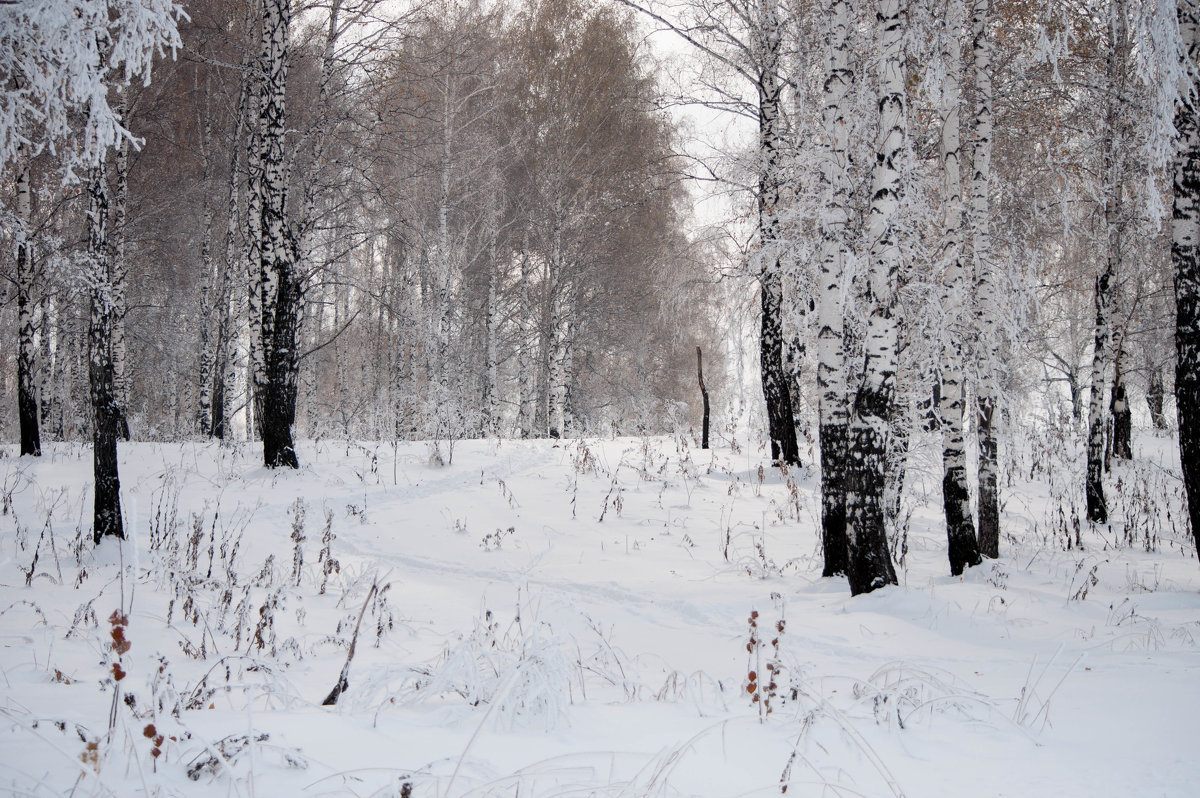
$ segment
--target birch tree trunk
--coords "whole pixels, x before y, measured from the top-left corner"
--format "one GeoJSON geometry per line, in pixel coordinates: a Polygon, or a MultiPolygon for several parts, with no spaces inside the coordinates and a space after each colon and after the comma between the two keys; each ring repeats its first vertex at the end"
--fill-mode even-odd
{"type": "MultiPolygon", "coordinates": [[[[342,0],[332,0],[329,6],[329,18],[322,52],[318,93],[316,105],[317,113],[323,116],[312,135],[315,139],[307,178],[304,182],[302,210],[293,232],[297,241],[298,262],[307,262],[311,259],[313,230],[316,220],[316,211],[321,183],[321,170],[327,160],[325,154],[334,128],[327,116],[329,110],[336,48],[341,31],[339,23],[342,0]]],[[[296,166],[294,159],[290,166],[296,166]]]]}
{"type": "Polygon", "coordinates": [[[550,437],[557,439],[565,436],[566,417],[565,413],[568,375],[566,371],[569,330],[570,309],[565,295],[553,303],[549,341],[550,341],[548,433],[550,437]]]}
{"type": "Polygon", "coordinates": [[[885,489],[889,426],[896,390],[898,331],[895,313],[897,298],[896,287],[903,259],[894,228],[903,189],[900,162],[904,155],[907,131],[905,54],[906,10],[901,0],[877,0],[877,34],[881,56],[877,94],[881,120],[873,176],[867,235],[870,246],[870,269],[864,288],[868,315],[863,373],[850,418],[847,499],[848,580],[854,596],[898,581],[887,546],[883,500],[885,489]]]}
{"type": "Polygon", "coordinates": [[[782,231],[780,217],[783,181],[781,149],[783,145],[782,86],[779,75],[782,44],[782,30],[774,0],[760,0],[756,42],[759,62],[757,74],[760,172],[758,182],[758,231],[762,262],[759,276],[761,314],[760,363],[773,462],[798,466],[799,458],[788,380],[784,370],[782,315],[782,231]]]}
{"type": "Polygon", "coordinates": [[[532,317],[533,309],[530,289],[529,246],[527,237],[521,253],[520,268],[519,328],[521,337],[518,343],[519,401],[516,426],[519,437],[526,440],[532,436],[536,384],[535,365],[536,347],[533,341],[532,317]]]}
{"type": "Polygon", "coordinates": [[[262,113],[265,85],[262,71],[266,68],[260,55],[249,74],[251,83],[249,102],[257,117],[249,124],[249,135],[247,145],[247,161],[248,187],[245,250],[244,254],[247,284],[248,352],[246,381],[247,385],[247,434],[250,439],[262,436],[262,386],[266,382],[263,342],[263,311],[262,228],[265,185],[262,158],[264,118],[262,113]]]}
{"type": "Polygon", "coordinates": [[[792,413],[792,425],[796,435],[798,447],[802,437],[806,437],[801,398],[804,394],[803,374],[804,362],[807,356],[807,317],[809,312],[815,309],[812,297],[802,295],[807,289],[799,272],[801,267],[794,258],[790,258],[784,284],[785,296],[790,297],[786,310],[783,328],[786,342],[784,348],[784,371],[786,376],[792,413]]]}
{"type": "MultiPolygon", "coordinates": [[[[227,221],[225,235],[225,248],[216,304],[218,321],[217,326],[216,356],[212,373],[212,398],[210,432],[214,438],[224,439],[231,434],[231,397],[235,383],[234,364],[234,321],[233,288],[237,265],[237,248],[240,213],[238,166],[240,150],[247,127],[248,107],[252,77],[250,73],[251,61],[247,55],[242,62],[242,79],[240,85],[235,128],[230,143],[229,176],[227,196],[227,221]]],[[[253,391],[248,389],[246,398],[249,405],[253,391]]]]}
{"type": "Polygon", "coordinates": [[[493,207],[489,215],[489,234],[487,264],[487,289],[484,330],[485,340],[484,388],[482,397],[483,433],[485,437],[492,437],[499,434],[500,414],[499,410],[498,331],[498,295],[497,286],[498,274],[496,228],[498,221],[493,207]]]}
{"type": "Polygon", "coordinates": [[[1175,125],[1178,135],[1174,166],[1173,213],[1171,254],[1175,275],[1174,282],[1177,311],[1175,340],[1177,357],[1175,386],[1179,431],[1180,454],[1191,529],[1200,555],[1200,118],[1196,112],[1200,98],[1200,6],[1193,0],[1178,0],[1177,17],[1189,67],[1189,90],[1176,108],[1175,125]]]}
{"type": "Polygon", "coordinates": [[[451,287],[455,278],[456,264],[450,248],[449,215],[452,161],[451,150],[454,120],[454,107],[452,102],[450,76],[443,77],[443,98],[441,184],[438,212],[438,233],[437,256],[433,265],[437,307],[437,354],[433,367],[437,376],[437,387],[436,396],[439,413],[447,412],[446,404],[450,401],[450,343],[452,335],[452,310],[451,287]]]}
{"type": "Polygon", "coordinates": [[[88,252],[87,274],[90,296],[88,339],[89,383],[93,422],[94,497],[93,540],[97,544],[108,534],[124,539],[117,457],[119,411],[116,403],[113,355],[113,334],[117,312],[114,279],[117,275],[113,268],[108,231],[109,200],[105,164],[102,158],[89,174],[88,252]]]}
{"type": "Polygon", "coordinates": [[[1121,232],[1123,212],[1122,165],[1124,143],[1118,129],[1124,123],[1123,92],[1127,38],[1124,0],[1112,0],[1111,38],[1106,59],[1105,111],[1102,150],[1105,250],[1105,264],[1095,283],[1095,312],[1094,343],[1089,400],[1086,481],[1087,520],[1094,523],[1107,523],[1108,513],[1103,485],[1105,425],[1104,410],[1105,377],[1109,363],[1110,323],[1113,283],[1119,268],[1122,244],[1121,232]]]}
{"type": "MultiPolygon", "coordinates": [[[[32,215],[29,161],[22,145],[19,151],[20,166],[15,181],[18,226],[15,232],[18,323],[18,406],[21,455],[41,456],[41,449],[36,378],[36,343],[32,294],[35,272],[32,247],[27,236],[32,215]]],[[[49,332],[43,315],[43,337],[49,332]]]]}
{"type": "Polygon", "coordinates": [[[1095,282],[1095,322],[1094,345],[1089,398],[1086,478],[1087,520],[1094,523],[1107,523],[1107,506],[1103,486],[1105,426],[1104,421],[1103,404],[1109,332],[1108,327],[1108,315],[1113,274],[1113,260],[1107,257],[1104,269],[1095,282]]]}
{"type": "MultiPolygon", "coordinates": [[[[126,333],[125,320],[128,307],[126,292],[126,244],[128,232],[128,198],[129,140],[123,137],[116,148],[115,167],[115,188],[112,206],[115,228],[111,246],[112,250],[108,265],[112,295],[111,351],[113,374],[113,410],[115,414],[117,435],[124,441],[131,440],[127,412],[129,393],[129,370],[127,360],[126,333]]],[[[122,93],[120,107],[124,125],[129,125],[130,106],[126,95],[122,93]]]]}
{"type": "Polygon", "coordinates": [[[940,387],[939,419],[943,437],[943,501],[947,530],[949,563],[952,575],[960,575],[966,567],[978,565],[981,561],[971,512],[964,435],[964,392],[962,322],[964,292],[962,186],[961,174],[960,101],[961,38],[964,19],[963,0],[946,0],[945,60],[947,72],[943,88],[942,128],[940,145],[945,189],[945,215],[942,258],[945,265],[942,304],[948,324],[948,346],[944,357],[940,387]]]}
{"type": "Polygon", "coordinates": [[[1152,423],[1156,430],[1162,431],[1168,429],[1168,424],[1165,412],[1165,388],[1161,365],[1155,363],[1151,363],[1146,366],[1149,373],[1146,400],[1152,423]]]}
{"type": "Polygon", "coordinates": [[[1118,459],[1131,460],[1133,456],[1132,449],[1132,415],[1125,378],[1125,364],[1127,357],[1124,344],[1124,332],[1119,326],[1113,334],[1114,372],[1109,409],[1112,420],[1111,454],[1118,459]]]}
{"type": "Polygon", "coordinates": [[[263,374],[258,389],[263,397],[261,422],[265,466],[298,468],[292,436],[298,383],[298,355],[296,351],[302,290],[297,272],[298,243],[285,215],[287,185],[284,165],[285,101],[290,13],[290,0],[265,0],[263,25],[263,86],[260,116],[262,177],[261,311],[262,317],[263,374]]]}
{"type": "Polygon", "coordinates": [[[39,302],[39,339],[40,367],[38,371],[39,382],[38,386],[41,421],[50,439],[63,439],[63,422],[57,377],[62,374],[65,347],[61,346],[61,335],[59,316],[52,297],[46,293],[39,302]]]}
{"type": "Polygon", "coordinates": [[[997,366],[1000,360],[999,331],[996,309],[1000,300],[990,244],[990,197],[992,138],[993,132],[991,64],[992,44],[990,34],[991,0],[974,0],[972,15],[975,108],[973,129],[971,199],[972,252],[975,272],[976,326],[975,356],[980,377],[976,390],[979,500],[978,534],[980,553],[990,558],[999,557],[999,525],[998,444],[994,421],[999,396],[997,366]]]}
{"type": "Polygon", "coordinates": [[[849,175],[849,141],[848,98],[855,82],[848,39],[851,22],[848,0],[827,0],[825,11],[830,25],[826,36],[826,70],[823,94],[824,156],[821,174],[826,206],[821,225],[821,253],[818,302],[817,378],[819,393],[819,430],[821,461],[822,536],[824,555],[823,577],[846,573],[847,568],[846,509],[845,483],[847,467],[848,411],[843,349],[844,295],[842,284],[847,250],[846,233],[851,195],[849,175]]]}
{"type": "Polygon", "coordinates": [[[218,306],[215,300],[220,276],[215,268],[212,252],[213,214],[210,190],[212,171],[211,137],[212,131],[211,115],[202,111],[203,117],[199,145],[202,164],[202,212],[201,261],[205,283],[202,288],[201,300],[200,349],[199,379],[196,418],[200,434],[204,436],[211,435],[213,398],[212,392],[216,355],[216,344],[213,326],[215,311],[218,306]]]}

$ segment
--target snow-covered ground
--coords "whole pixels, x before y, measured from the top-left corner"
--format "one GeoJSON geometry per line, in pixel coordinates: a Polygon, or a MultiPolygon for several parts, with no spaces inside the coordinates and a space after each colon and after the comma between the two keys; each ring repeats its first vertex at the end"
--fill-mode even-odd
{"type": "Polygon", "coordinates": [[[121,446],[122,490],[132,541],[90,546],[90,449],[57,444],[41,459],[0,458],[0,791],[17,795],[468,796],[830,795],[835,796],[1191,796],[1197,791],[1196,720],[1200,715],[1200,567],[1184,528],[1173,440],[1144,435],[1135,462],[1118,466],[1108,481],[1114,524],[1096,531],[1074,521],[1083,499],[1081,467],[1050,434],[1034,434],[1006,473],[1003,558],[951,579],[945,558],[935,449],[916,450],[895,545],[904,555],[900,586],[852,599],[844,581],[819,578],[817,472],[779,473],[746,447],[701,451],[685,437],[566,441],[461,441],[434,456],[430,444],[310,442],[301,446],[301,471],[266,471],[254,445],[134,444],[121,446]],[[347,688],[333,707],[321,705],[338,681],[357,629],[347,688]]]}

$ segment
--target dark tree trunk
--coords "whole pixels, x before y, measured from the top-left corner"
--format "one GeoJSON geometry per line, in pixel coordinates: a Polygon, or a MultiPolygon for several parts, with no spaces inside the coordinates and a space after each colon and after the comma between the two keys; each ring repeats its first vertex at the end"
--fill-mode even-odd
{"type": "Polygon", "coordinates": [[[974,527],[974,522],[970,512],[970,503],[966,475],[957,469],[947,468],[943,480],[944,503],[948,533],[948,552],[952,576],[961,575],[965,568],[980,564],[981,558],[974,527]]]}
{"type": "Polygon", "coordinates": [[[841,422],[823,423],[820,428],[822,511],[822,541],[824,553],[823,577],[829,577],[847,573],[848,561],[848,547],[846,527],[846,465],[848,437],[848,427],[842,418],[841,422]]]}
{"type": "Polygon", "coordinates": [[[765,272],[761,277],[761,295],[762,315],[760,360],[764,397],[766,402],[772,461],[789,465],[798,465],[800,461],[790,394],[783,368],[783,355],[781,314],[782,296],[780,276],[777,263],[773,270],[765,272]]]}
{"type": "Polygon", "coordinates": [[[760,362],[763,391],[767,412],[772,462],[799,466],[798,443],[788,382],[784,367],[784,342],[782,324],[781,206],[783,178],[780,148],[783,144],[781,109],[782,85],[778,73],[782,42],[781,26],[773,4],[764,3],[760,8],[757,30],[762,61],[758,75],[760,168],[758,186],[758,230],[762,261],[760,276],[761,317],[760,362]]]}
{"type": "Polygon", "coordinates": [[[41,456],[41,451],[37,396],[34,375],[35,368],[34,351],[34,333],[29,293],[25,288],[25,281],[21,278],[28,269],[29,246],[23,245],[18,248],[17,259],[18,283],[19,352],[18,357],[18,404],[20,435],[20,455],[41,456]]]}
{"type": "Polygon", "coordinates": [[[1110,406],[1112,418],[1112,455],[1118,459],[1131,460],[1133,456],[1131,439],[1132,435],[1132,412],[1129,404],[1122,362],[1124,353],[1118,350],[1115,362],[1115,369],[1110,406]]]}
{"type": "Polygon", "coordinates": [[[1153,367],[1149,377],[1149,382],[1146,399],[1148,408],[1154,427],[1159,430],[1165,430],[1169,427],[1165,412],[1165,388],[1161,371],[1158,367],[1153,367]]]}
{"type": "Polygon", "coordinates": [[[702,449],[709,450],[710,410],[709,395],[704,381],[702,365],[702,354],[701,349],[698,345],[696,348],[697,360],[697,367],[699,386],[702,394],[703,408],[702,431],[702,449]]]}
{"type": "Polygon", "coordinates": [[[115,393],[115,373],[112,348],[116,309],[113,302],[112,267],[107,236],[109,201],[104,164],[102,160],[91,172],[88,190],[89,194],[88,227],[89,282],[91,290],[89,328],[89,374],[90,396],[93,414],[94,497],[93,541],[97,543],[108,534],[124,539],[117,458],[117,445],[120,414],[115,393]]]}
{"type": "MultiPolygon", "coordinates": [[[[31,210],[31,193],[28,160],[22,157],[22,163],[16,178],[17,207],[18,221],[16,261],[18,323],[18,405],[21,455],[41,456],[41,451],[37,394],[35,376],[35,342],[33,314],[32,290],[35,272],[31,247],[27,237],[31,210]]],[[[48,329],[43,329],[43,336],[48,335],[48,329]]]]}
{"type": "MultiPolygon", "coordinates": [[[[212,437],[221,440],[225,439],[229,433],[225,412],[226,397],[224,376],[228,369],[228,362],[225,351],[218,349],[218,357],[214,365],[212,393],[212,414],[210,432],[212,437]]],[[[228,331],[219,331],[219,343],[226,341],[228,336],[228,331]]]]}
{"type": "Polygon", "coordinates": [[[1068,388],[1071,400],[1072,411],[1071,416],[1073,421],[1077,424],[1083,421],[1083,394],[1078,370],[1074,368],[1067,373],[1068,388]]]}
{"type": "Polygon", "coordinates": [[[262,416],[261,422],[265,465],[272,468],[284,466],[294,468],[299,466],[292,437],[298,385],[298,364],[295,351],[298,329],[299,286],[289,273],[282,274],[275,302],[275,310],[270,326],[270,340],[266,355],[266,384],[263,389],[262,416]]]}
{"type": "Polygon", "coordinates": [[[910,448],[909,414],[905,412],[907,405],[897,402],[893,394],[890,411],[891,415],[888,421],[890,433],[887,437],[885,495],[885,513],[888,521],[892,522],[899,516],[907,474],[907,465],[910,448]]]}
{"type": "Polygon", "coordinates": [[[1096,315],[1093,366],[1087,447],[1086,485],[1087,521],[1103,524],[1107,522],[1107,505],[1103,487],[1104,453],[1104,421],[1102,409],[1103,379],[1108,341],[1108,330],[1107,315],[1112,275],[1112,262],[1110,258],[1103,273],[1097,278],[1095,290],[1095,303],[1096,315]]]}
{"type": "Polygon", "coordinates": [[[1110,42],[1106,53],[1105,108],[1103,140],[1101,150],[1104,182],[1103,215],[1105,242],[1105,265],[1096,282],[1094,351],[1091,371],[1088,420],[1086,495],[1088,520],[1093,523],[1107,523],[1108,513],[1103,484],[1106,408],[1103,402],[1106,374],[1110,359],[1116,359],[1109,351],[1119,353],[1119,347],[1114,347],[1110,311],[1115,281],[1121,274],[1123,223],[1123,184],[1127,170],[1122,133],[1127,117],[1124,89],[1130,48],[1125,5],[1117,2],[1112,21],[1110,42]]]}
{"type": "Polygon", "coordinates": [[[978,535],[979,551],[982,556],[994,559],[999,558],[999,498],[998,475],[998,443],[994,426],[994,405],[980,402],[978,406],[977,428],[979,461],[979,512],[978,535]]]}
{"type": "Polygon", "coordinates": [[[889,415],[890,397],[886,391],[875,391],[864,385],[859,391],[855,404],[854,421],[849,432],[849,466],[847,484],[847,575],[852,596],[898,582],[885,535],[885,504],[887,444],[884,419],[889,415]]]}
{"type": "Polygon", "coordinates": [[[925,432],[933,432],[939,430],[938,408],[942,402],[942,386],[940,381],[933,379],[928,396],[918,399],[917,406],[917,416],[920,421],[922,428],[925,432]]]}
{"type": "Polygon", "coordinates": [[[1195,69],[1200,55],[1200,11],[1186,0],[1180,0],[1177,6],[1180,31],[1192,68],[1192,102],[1180,102],[1176,112],[1175,123],[1179,136],[1175,158],[1172,237],[1172,255],[1177,312],[1176,327],[1176,348],[1177,358],[1175,386],[1179,433],[1180,455],[1191,529],[1200,555],[1200,127],[1195,104],[1200,88],[1195,69]]]}

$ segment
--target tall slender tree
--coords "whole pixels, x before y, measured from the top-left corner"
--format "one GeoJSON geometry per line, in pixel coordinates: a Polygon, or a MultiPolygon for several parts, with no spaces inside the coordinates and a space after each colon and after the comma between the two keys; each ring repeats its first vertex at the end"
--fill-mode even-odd
{"type": "Polygon", "coordinates": [[[943,503],[946,522],[951,573],[958,576],[967,567],[979,564],[980,558],[970,506],[964,431],[964,346],[963,323],[965,287],[963,241],[963,213],[961,169],[960,104],[961,39],[964,21],[963,0],[947,0],[943,36],[946,76],[944,80],[940,146],[943,173],[945,210],[941,258],[944,267],[942,303],[948,328],[948,344],[943,354],[938,411],[939,424],[943,437],[943,503]]]}
{"type": "Polygon", "coordinates": [[[991,35],[991,0],[974,0],[971,17],[974,89],[974,107],[971,148],[972,152],[970,218],[976,306],[974,350],[978,379],[975,386],[977,418],[979,509],[978,533],[980,554],[992,558],[999,557],[999,487],[998,446],[995,421],[999,393],[997,367],[1000,357],[998,314],[999,297],[991,246],[991,169],[993,126],[992,42],[991,35]]]}
{"type": "Polygon", "coordinates": [[[897,582],[886,539],[884,497],[889,429],[895,397],[898,362],[897,283],[904,258],[897,237],[896,220],[904,187],[902,174],[907,138],[905,43],[908,16],[902,0],[878,0],[876,34],[881,61],[877,89],[880,117],[867,230],[870,251],[869,270],[864,286],[867,316],[863,368],[850,418],[847,499],[848,578],[852,594],[860,594],[897,582]]]}
{"type": "Polygon", "coordinates": [[[265,465],[269,467],[299,467],[292,436],[298,386],[298,334],[304,289],[298,271],[299,244],[287,216],[287,178],[284,156],[286,128],[286,89],[288,65],[288,42],[291,13],[291,0],[263,0],[261,65],[262,83],[258,123],[259,127],[261,170],[259,191],[261,196],[261,245],[259,254],[262,367],[256,379],[256,391],[261,395],[262,415],[260,419],[265,465]]]}
{"type": "Polygon", "coordinates": [[[98,544],[104,536],[124,537],[117,455],[120,414],[116,395],[113,350],[113,334],[118,310],[114,263],[108,236],[109,194],[104,156],[102,152],[97,163],[91,170],[88,182],[88,237],[86,277],[90,292],[88,335],[89,386],[93,418],[92,429],[94,464],[94,510],[93,539],[98,544]]]}
{"type": "Polygon", "coordinates": [[[819,433],[821,460],[822,538],[824,557],[823,576],[846,573],[848,552],[846,534],[846,480],[848,428],[848,405],[843,348],[843,282],[848,244],[846,239],[851,197],[851,183],[848,173],[851,122],[847,118],[847,102],[856,79],[848,39],[853,20],[848,0],[828,0],[825,11],[828,27],[826,35],[826,66],[823,96],[824,157],[821,172],[826,211],[821,218],[821,251],[818,304],[817,378],[819,391],[819,433]]]}
{"type": "Polygon", "coordinates": [[[1186,82],[1175,112],[1175,125],[1178,137],[1174,165],[1173,212],[1171,252],[1175,276],[1177,357],[1175,387],[1179,429],[1180,454],[1191,529],[1200,555],[1200,112],[1200,7],[1195,0],[1177,0],[1177,17],[1184,53],[1186,82]]]}
{"type": "Polygon", "coordinates": [[[1104,263],[1095,281],[1095,325],[1088,416],[1086,487],[1087,519],[1094,523],[1107,523],[1108,511],[1103,484],[1105,440],[1105,407],[1104,398],[1107,370],[1113,357],[1111,316],[1114,284],[1119,275],[1123,251],[1126,146],[1130,146],[1125,132],[1128,112],[1126,98],[1129,49],[1127,0],[1111,0],[1107,7],[1107,49],[1105,58],[1101,147],[1101,171],[1103,205],[1104,263]]]}
{"type": "Polygon", "coordinates": [[[675,32],[699,53],[730,70],[753,87],[756,102],[749,104],[734,91],[709,85],[719,95],[713,106],[722,111],[732,110],[754,119],[757,124],[754,257],[759,288],[760,323],[759,358],[763,394],[766,406],[772,460],[778,463],[799,464],[799,451],[790,382],[785,359],[785,338],[783,325],[785,236],[783,223],[785,190],[791,190],[785,164],[788,131],[783,99],[788,80],[784,73],[784,37],[787,8],[780,0],[707,0],[681,4],[673,10],[674,20],[654,10],[655,3],[618,0],[675,32]]]}
{"type": "Polygon", "coordinates": [[[16,238],[16,274],[18,321],[18,407],[20,434],[20,450],[22,455],[41,456],[41,446],[35,366],[36,359],[33,296],[34,279],[36,272],[29,232],[31,220],[31,193],[29,160],[26,152],[22,151],[18,153],[19,162],[15,181],[17,221],[16,238]]]}
{"type": "MultiPolygon", "coordinates": [[[[111,349],[113,376],[113,411],[116,417],[116,433],[123,441],[131,440],[128,418],[129,371],[126,338],[126,315],[128,310],[127,281],[128,196],[130,159],[129,155],[130,143],[128,137],[122,137],[115,148],[112,200],[112,228],[109,232],[111,253],[108,264],[112,294],[111,349]]],[[[131,107],[126,89],[122,89],[119,106],[123,122],[127,125],[131,107]]]]}
{"type": "Polygon", "coordinates": [[[782,22],[776,0],[758,0],[753,12],[752,33],[755,85],[758,96],[758,154],[760,158],[757,193],[760,300],[760,364],[767,415],[772,461],[790,465],[799,464],[799,453],[788,379],[784,367],[783,296],[783,235],[781,219],[784,183],[783,151],[786,145],[782,99],[784,83],[781,74],[783,35],[782,22]]]}

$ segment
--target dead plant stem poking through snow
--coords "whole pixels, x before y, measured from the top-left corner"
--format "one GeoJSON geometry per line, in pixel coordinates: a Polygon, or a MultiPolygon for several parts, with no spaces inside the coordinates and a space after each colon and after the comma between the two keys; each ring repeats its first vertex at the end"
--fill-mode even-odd
{"type": "Polygon", "coordinates": [[[376,580],[368,592],[357,619],[355,627],[347,653],[347,657],[336,683],[331,691],[322,702],[322,706],[334,706],[342,694],[349,689],[349,681],[348,677],[351,664],[355,655],[357,643],[362,621],[372,600],[380,589],[376,580]]]}

